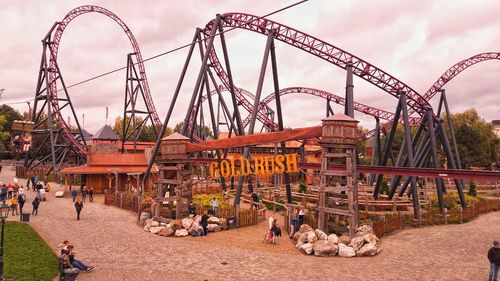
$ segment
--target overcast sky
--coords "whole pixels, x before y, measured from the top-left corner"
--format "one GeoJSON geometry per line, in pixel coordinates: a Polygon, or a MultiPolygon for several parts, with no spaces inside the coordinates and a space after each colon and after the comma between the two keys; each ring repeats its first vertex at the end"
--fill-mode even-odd
{"type": "MultiPolygon", "coordinates": [[[[367,61],[403,81],[422,94],[451,66],[461,60],[483,52],[500,52],[500,1],[422,1],[406,0],[384,1],[344,1],[313,0],[272,16],[271,19],[322,39],[367,61]]],[[[126,23],[137,39],[144,59],[190,42],[196,27],[204,27],[217,13],[240,12],[262,15],[295,2],[262,0],[242,1],[86,1],[18,1],[0,0],[0,33],[2,40],[0,47],[0,89],[5,89],[0,102],[7,103],[29,100],[34,97],[42,49],[41,40],[56,21],[62,20],[69,11],[78,6],[88,4],[98,5],[111,10],[126,23]]],[[[133,50],[123,30],[112,20],[100,14],[85,14],[72,21],[63,34],[59,50],[58,62],[66,84],[70,85],[125,65],[127,54],[133,50]]],[[[485,120],[500,119],[500,62],[488,61],[475,65],[459,75],[445,87],[452,112],[460,112],[474,106],[485,120]]],[[[345,91],[345,70],[278,41],[276,45],[281,87],[306,86],[324,90],[343,96],[345,91]]],[[[85,128],[93,133],[105,123],[105,106],[109,107],[111,120],[122,114],[125,79],[125,70],[69,89],[79,119],[85,113],[85,128]]],[[[255,92],[265,41],[264,36],[242,30],[235,30],[226,34],[235,84],[251,92],[255,92]]],[[[188,49],[183,50],[149,61],[145,65],[153,100],[162,122],[169,105],[188,49]]],[[[284,122],[286,127],[304,127],[318,124],[325,113],[325,101],[317,97],[292,95],[283,98],[284,122]]],[[[391,111],[395,110],[397,100],[362,79],[354,77],[354,92],[356,101],[391,111]]],[[[196,63],[192,64],[171,121],[170,127],[183,120],[198,69],[199,55],[195,53],[196,63]]],[[[356,116],[364,127],[373,128],[375,119],[356,112],[356,116]]],[[[269,75],[263,90],[264,96],[272,92],[272,79],[269,75]]],[[[27,104],[11,104],[21,111],[27,111],[27,104]]],[[[335,112],[343,112],[342,108],[336,105],[335,112]]],[[[436,106],[437,96],[431,103],[436,106]]]]}

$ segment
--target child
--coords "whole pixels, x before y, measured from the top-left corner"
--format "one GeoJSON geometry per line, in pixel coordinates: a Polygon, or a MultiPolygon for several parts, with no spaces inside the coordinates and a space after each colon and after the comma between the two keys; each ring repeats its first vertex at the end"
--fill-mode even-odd
{"type": "Polygon", "coordinates": [[[18,203],[17,196],[13,196],[10,200],[12,212],[12,215],[19,215],[18,210],[18,203]]]}

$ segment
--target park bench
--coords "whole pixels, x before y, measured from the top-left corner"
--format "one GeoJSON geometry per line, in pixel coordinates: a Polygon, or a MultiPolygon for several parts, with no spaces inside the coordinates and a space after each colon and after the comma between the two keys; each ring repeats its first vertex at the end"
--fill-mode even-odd
{"type": "Polygon", "coordinates": [[[59,281],[75,281],[78,275],[78,273],[74,274],[66,274],[64,271],[64,263],[62,257],[62,256],[58,258],[59,270],[59,281]]]}

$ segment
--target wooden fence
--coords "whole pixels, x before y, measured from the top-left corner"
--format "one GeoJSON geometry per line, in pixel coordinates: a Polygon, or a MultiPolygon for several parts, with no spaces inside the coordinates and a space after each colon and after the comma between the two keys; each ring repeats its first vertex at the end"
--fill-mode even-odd
{"type": "Polygon", "coordinates": [[[140,196],[134,194],[129,192],[120,192],[122,193],[105,194],[105,204],[107,205],[111,205],[125,209],[131,210],[138,213],[141,208],[139,200],[140,200],[140,196]]]}
{"type": "Polygon", "coordinates": [[[420,218],[416,219],[410,214],[401,212],[395,212],[383,217],[373,223],[373,227],[374,231],[378,237],[382,237],[384,235],[405,227],[417,227],[433,225],[450,224],[448,223],[454,224],[466,222],[478,216],[478,215],[492,211],[496,211],[500,210],[500,200],[487,200],[475,204],[471,204],[467,209],[459,208],[442,213],[430,210],[423,210],[420,218]]]}
{"type": "MultiPolygon", "coordinates": [[[[134,194],[129,192],[123,192],[121,193],[105,194],[105,204],[110,205],[140,213],[142,211],[142,207],[140,203],[140,196],[134,194]]],[[[239,222],[238,227],[248,226],[252,225],[256,225],[259,221],[258,215],[258,211],[253,209],[240,209],[239,214],[239,222]]],[[[235,212],[234,208],[218,208],[217,213],[217,217],[227,219],[235,219],[235,212]]],[[[169,218],[172,216],[172,208],[163,205],[160,209],[160,216],[169,218]]],[[[197,207],[196,211],[198,215],[199,214],[203,214],[205,210],[209,213],[210,207],[197,207]]],[[[173,212],[175,212],[174,208],[173,212]]]]}

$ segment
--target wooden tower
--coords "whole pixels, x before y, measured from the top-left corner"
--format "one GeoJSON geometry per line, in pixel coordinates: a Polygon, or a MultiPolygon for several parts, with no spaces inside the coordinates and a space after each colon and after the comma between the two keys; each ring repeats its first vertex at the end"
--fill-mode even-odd
{"type": "Polygon", "coordinates": [[[320,177],[320,183],[318,207],[318,228],[328,232],[330,226],[339,230],[344,230],[335,225],[329,225],[334,216],[347,217],[349,222],[349,235],[353,238],[358,225],[358,197],[356,177],[356,157],[357,121],[350,117],[342,114],[337,114],[322,120],[322,136],[320,142],[322,149],[320,177]],[[338,169],[338,165],[342,165],[346,169],[338,169]]]}

